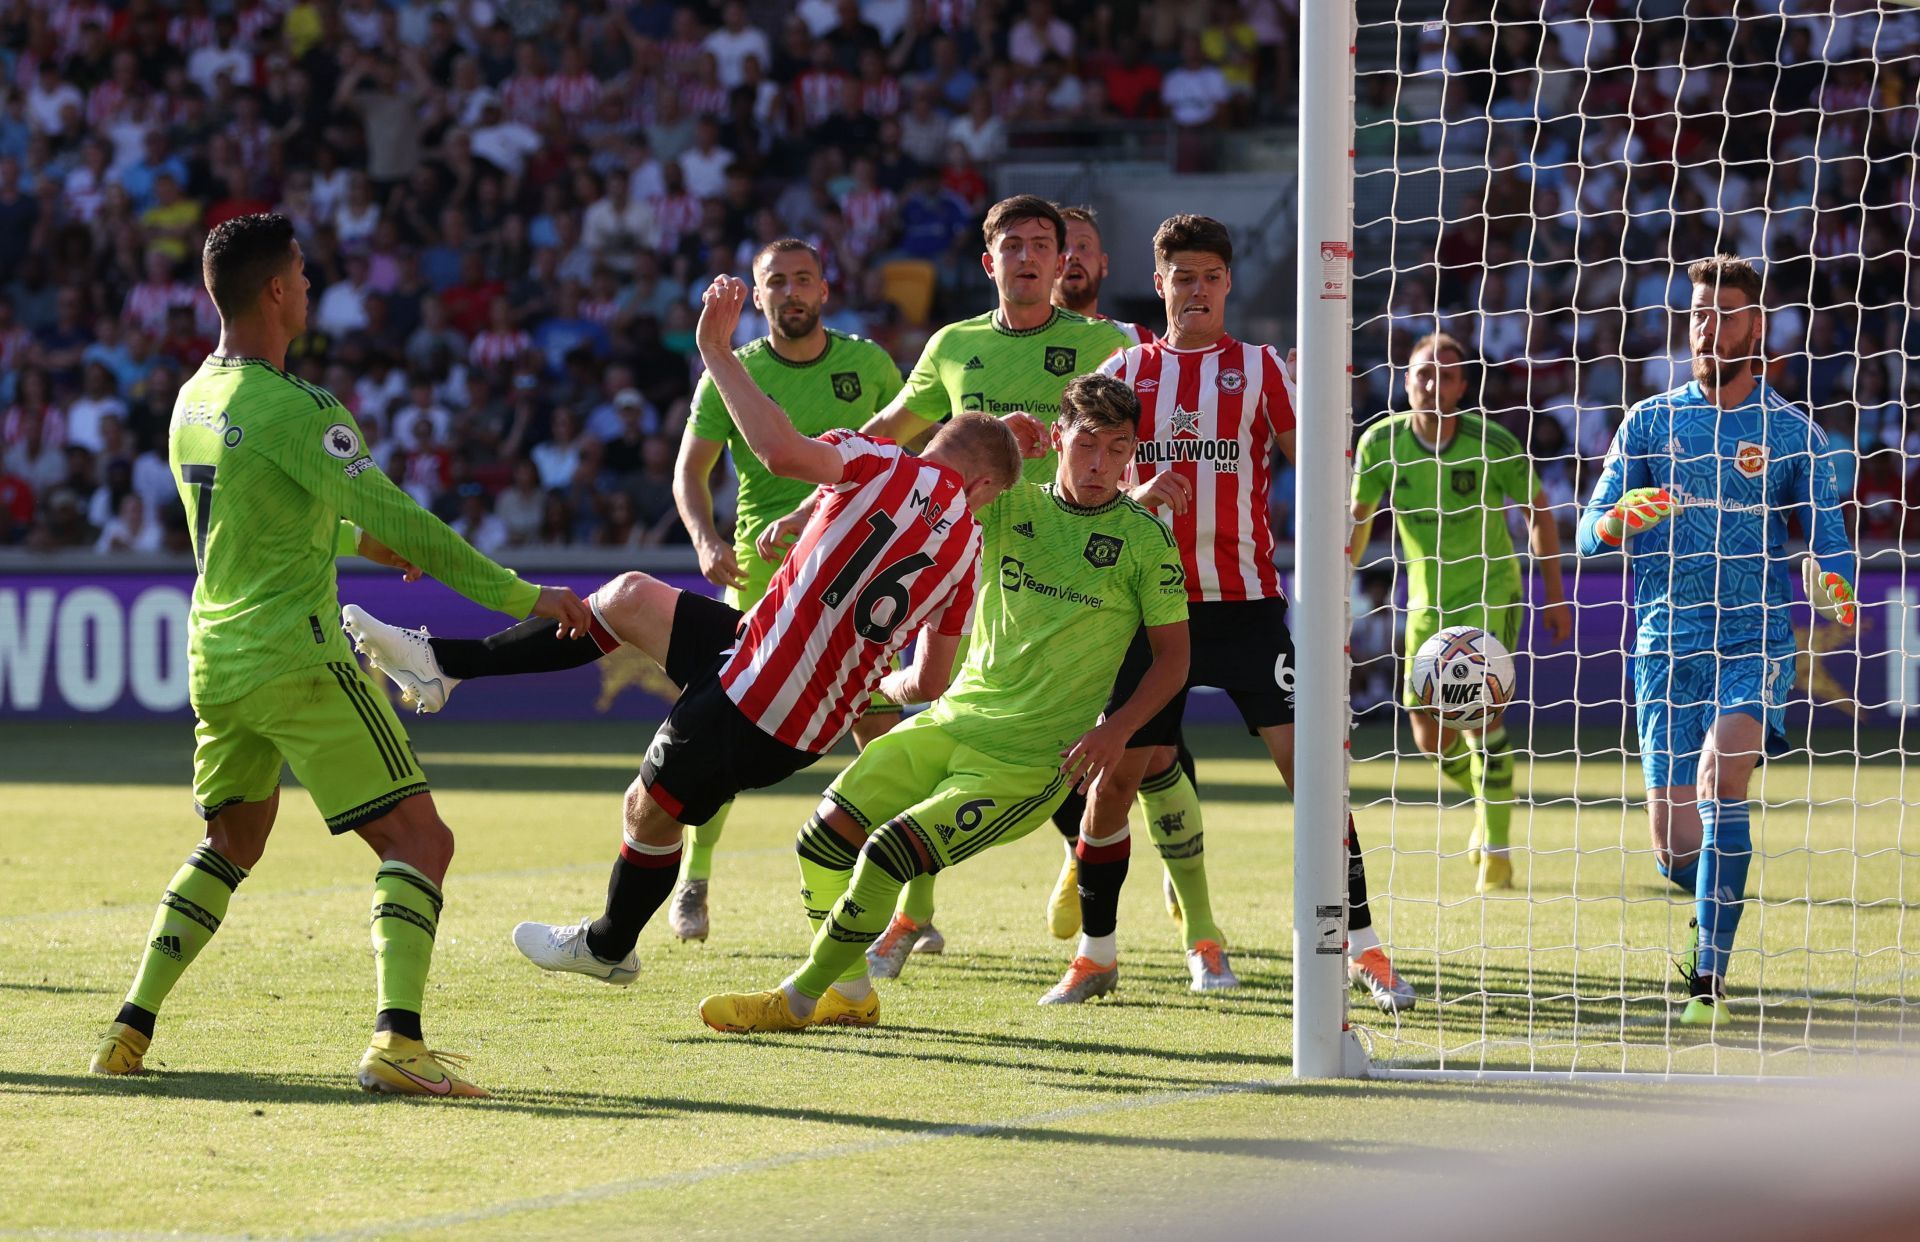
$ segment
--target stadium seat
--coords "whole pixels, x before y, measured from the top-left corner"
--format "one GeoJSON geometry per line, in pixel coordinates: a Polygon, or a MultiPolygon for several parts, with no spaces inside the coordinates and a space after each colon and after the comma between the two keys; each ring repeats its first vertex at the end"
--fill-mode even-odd
{"type": "Polygon", "coordinates": [[[917,326],[926,324],[931,313],[936,287],[937,274],[935,264],[925,260],[902,259],[886,263],[881,267],[882,296],[898,308],[906,321],[917,326]]]}

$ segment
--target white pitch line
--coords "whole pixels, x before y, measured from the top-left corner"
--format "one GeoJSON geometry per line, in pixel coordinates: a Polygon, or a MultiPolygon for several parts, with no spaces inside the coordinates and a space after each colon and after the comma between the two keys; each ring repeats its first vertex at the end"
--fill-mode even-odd
{"type": "Polygon", "coordinates": [[[1124,1100],[1073,1107],[1006,1120],[946,1126],[915,1133],[792,1152],[747,1161],[593,1185],[557,1193],[504,1202],[490,1206],[367,1226],[345,1231],[303,1236],[310,1242],[345,1242],[389,1236],[402,1236],[433,1229],[447,1229],[528,1213],[580,1205],[656,1190],[680,1188],[719,1178],[754,1174],[807,1163],[892,1150],[924,1142],[981,1137],[1082,1118],[1190,1102],[1225,1095],[1275,1091],[1295,1084],[1274,1080],[1251,1080],[1181,1091],[1161,1092],[1124,1100]]]}

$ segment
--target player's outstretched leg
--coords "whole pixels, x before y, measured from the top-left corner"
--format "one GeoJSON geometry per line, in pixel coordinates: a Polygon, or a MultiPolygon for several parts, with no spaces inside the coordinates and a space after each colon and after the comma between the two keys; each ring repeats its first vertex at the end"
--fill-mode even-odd
{"type": "Polygon", "coordinates": [[[1514,760],[1508,734],[1503,724],[1497,724],[1481,736],[1469,755],[1476,814],[1475,840],[1484,847],[1478,859],[1477,891],[1483,893],[1512,888],[1512,867],[1509,850],[1514,784],[1514,760]]]}
{"type": "Polygon", "coordinates": [[[266,801],[236,804],[217,813],[210,822],[208,838],[198,845],[168,884],[156,912],[138,970],[122,1006],[95,1049],[90,1062],[91,1072],[105,1074],[141,1073],[160,1007],[178,980],[216,932],[225,918],[232,894],[262,853],[278,803],[277,791],[266,801]]]}
{"type": "Polygon", "coordinates": [[[583,919],[574,926],[524,922],[515,927],[512,936],[515,946],[536,965],[546,970],[579,973],[616,985],[630,984],[641,969],[634,949],[641,931],[672,890],[680,868],[684,827],[653,799],[639,776],[628,788],[624,803],[622,841],[611,871],[605,908],[599,919],[583,919]]]}
{"type": "Polygon", "coordinates": [[[430,794],[423,792],[404,798],[392,811],[356,830],[382,859],[375,878],[370,927],[375,963],[377,1005],[374,1033],[358,1067],[357,1080],[367,1092],[447,1097],[484,1098],[489,1093],[455,1074],[464,1057],[427,1049],[421,1025],[424,993],[444,898],[439,887],[453,853],[453,835],[436,813],[430,794]]]}
{"type": "MultiPolygon", "coordinates": [[[[890,821],[876,830],[859,852],[849,888],[834,901],[812,943],[807,963],[778,987],[766,992],[719,994],[701,1001],[701,1018],[710,1028],[731,1033],[794,1030],[824,1022],[824,997],[857,968],[867,946],[878,937],[898,899],[902,887],[924,868],[910,830],[898,821],[890,821]]],[[[873,1011],[865,1026],[877,1021],[877,997],[869,996],[873,1011]]],[[[809,892],[819,874],[810,873],[809,892]]]]}

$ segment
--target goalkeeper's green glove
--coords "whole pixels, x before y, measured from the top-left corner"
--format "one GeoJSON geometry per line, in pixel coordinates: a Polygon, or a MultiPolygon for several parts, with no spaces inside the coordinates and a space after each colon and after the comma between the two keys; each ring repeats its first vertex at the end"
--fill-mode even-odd
{"type": "Polygon", "coordinates": [[[1673,514],[1677,506],[1664,488],[1642,487],[1627,491],[1598,523],[1596,532],[1602,541],[1613,547],[1620,547],[1627,537],[1649,530],[1673,514]]]}
{"type": "Polygon", "coordinates": [[[1803,581],[1809,601],[1819,614],[1843,626],[1852,627],[1856,622],[1858,604],[1851,584],[1840,574],[1822,570],[1814,557],[1808,557],[1803,562],[1803,581]]]}

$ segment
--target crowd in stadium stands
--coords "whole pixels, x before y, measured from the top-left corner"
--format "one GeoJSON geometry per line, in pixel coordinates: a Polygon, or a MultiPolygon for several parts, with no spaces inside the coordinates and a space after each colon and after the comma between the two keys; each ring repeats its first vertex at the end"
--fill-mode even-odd
{"type": "Polygon", "coordinates": [[[1856,493],[1858,534],[1869,542],[1899,538],[1906,507],[1920,500],[1920,424],[1904,416],[1920,399],[1920,375],[1903,362],[1920,354],[1920,175],[1914,152],[1920,121],[1920,14],[1855,2],[1746,4],[1691,5],[1682,19],[1679,0],[1501,0],[1498,26],[1485,21],[1486,5],[1451,3],[1448,23],[1410,29],[1403,72],[1362,74],[1357,95],[1361,153],[1398,150],[1401,168],[1448,168],[1447,221],[1430,247],[1393,254],[1391,291],[1356,343],[1355,359],[1371,366],[1358,408],[1383,411],[1398,380],[1380,361],[1403,362],[1411,341],[1439,325],[1472,344],[1483,364],[1478,402],[1528,442],[1568,530],[1626,406],[1690,379],[1685,331],[1685,262],[1723,250],[1765,260],[1770,381],[1810,409],[1836,445],[1846,447],[1842,493],[1856,493]],[[1409,102],[1422,89],[1444,107],[1409,102]]]}
{"type": "Polygon", "coordinates": [[[218,329],[196,262],[204,231],[234,214],[277,209],[295,220],[312,280],[310,330],[290,352],[289,370],[334,391],[360,421],[374,456],[404,487],[488,552],[517,545],[643,546],[685,540],[671,497],[671,468],[697,366],[692,333],[700,289],[715,272],[743,273],[761,243],[794,232],[820,247],[835,292],[828,324],[877,338],[909,363],[932,325],[979,309],[977,225],[1011,136],[1131,122],[1213,129],[1265,119],[1292,93],[1281,46],[1298,0],[1158,0],[1117,4],[1038,0],[840,0],[707,4],[649,0],[0,0],[0,545],[185,550],[186,539],[164,443],[174,392],[212,346],[218,329]]]}

